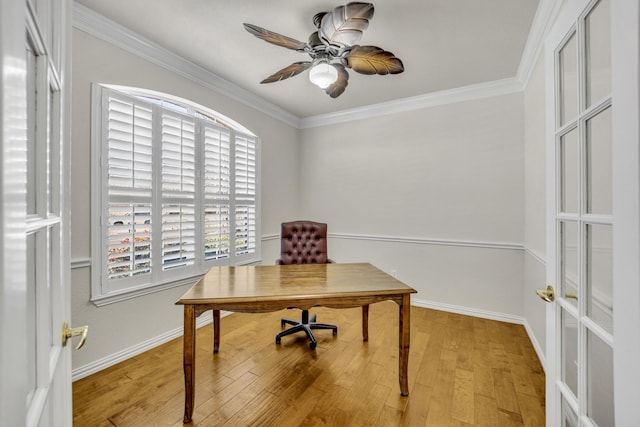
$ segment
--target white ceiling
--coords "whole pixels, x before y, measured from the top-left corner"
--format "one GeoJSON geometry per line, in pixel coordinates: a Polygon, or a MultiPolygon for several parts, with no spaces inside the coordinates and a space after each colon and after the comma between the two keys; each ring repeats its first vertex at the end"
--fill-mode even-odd
{"type": "Polygon", "coordinates": [[[375,13],[359,44],[375,45],[392,52],[403,61],[406,70],[401,75],[367,76],[350,71],[349,86],[340,97],[333,99],[308,81],[308,72],[280,82],[260,85],[261,80],[293,62],[308,60],[307,55],[267,43],[246,32],[241,23],[247,22],[305,42],[314,28],[312,18],[318,12],[330,10],[349,1],[321,0],[75,0],[80,3],[205,69],[301,118],[313,116],[431,93],[516,76],[539,0],[373,0],[375,13]]]}

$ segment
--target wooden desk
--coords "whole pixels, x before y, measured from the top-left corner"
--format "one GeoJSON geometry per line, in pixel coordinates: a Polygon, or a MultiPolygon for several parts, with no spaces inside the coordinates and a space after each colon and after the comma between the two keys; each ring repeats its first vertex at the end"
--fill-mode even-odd
{"type": "MultiPolygon", "coordinates": [[[[214,328],[214,352],[218,352],[220,341],[220,310],[236,312],[270,312],[292,307],[307,309],[317,306],[336,308],[362,307],[362,319],[363,341],[368,340],[368,304],[389,300],[395,301],[399,307],[399,379],[401,395],[408,396],[408,364],[410,337],[410,294],[416,291],[370,264],[360,263],[356,264],[323,264],[222,267],[214,267],[175,303],[184,306],[184,350],[185,402],[184,423],[191,422],[194,406],[195,379],[196,317],[209,310],[213,310],[214,328]]],[[[274,334],[277,332],[274,324],[274,334]]]]}

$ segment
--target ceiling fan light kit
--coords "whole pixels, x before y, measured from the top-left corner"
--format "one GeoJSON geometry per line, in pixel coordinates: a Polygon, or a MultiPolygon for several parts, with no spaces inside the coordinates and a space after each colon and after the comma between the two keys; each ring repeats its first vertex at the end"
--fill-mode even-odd
{"type": "Polygon", "coordinates": [[[403,62],[392,53],[375,46],[361,46],[357,44],[374,13],[374,7],[372,3],[353,2],[346,5],[336,7],[332,12],[322,12],[315,15],[312,20],[317,29],[309,37],[306,43],[251,24],[243,24],[246,30],[255,36],[270,43],[307,54],[311,57],[311,61],[296,62],[282,69],[265,79],[261,83],[272,83],[292,77],[308,69],[310,81],[324,90],[330,97],[335,98],[343,93],[348,83],[349,76],[347,68],[359,73],[367,75],[377,74],[381,75],[402,73],[404,69],[403,62]]]}
{"type": "Polygon", "coordinates": [[[338,78],[338,71],[326,61],[322,61],[312,67],[309,72],[309,80],[314,84],[323,89],[327,88],[334,83],[335,83],[338,78]]]}

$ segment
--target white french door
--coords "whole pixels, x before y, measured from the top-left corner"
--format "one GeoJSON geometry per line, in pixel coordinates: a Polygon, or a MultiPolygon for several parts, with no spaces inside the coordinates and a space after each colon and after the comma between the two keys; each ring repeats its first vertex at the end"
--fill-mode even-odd
{"type": "Polygon", "coordinates": [[[631,242],[638,239],[638,194],[632,191],[638,188],[639,159],[623,164],[625,153],[637,151],[638,140],[627,136],[626,129],[636,127],[639,116],[624,118],[627,103],[638,105],[638,91],[625,102],[612,94],[636,88],[638,76],[632,73],[614,83],[613,75],[637,61],[638,51],[612,55],[613,50],[623,51],[626,37],[637,38],[637,1],[634,27],[625,35],[615,27],[629,2],[614,0],[567,0],[546,40],[545,53],[547,93],[547,280],[551,288],[541,294],[550,302],[547,310],[547,422],[549,426],[578,427],[628,425],[635,418],[626,418],[631,406],[626,395],[619,394],[639,370],[633,367],[626,374],[622,371],[632,366],[630,360],[640,360],[638,345],[627,345],[634,335],[623,332],[627,328],[640,329],[636,313],[640,307],[640,300],[623,301],[621,294],[638,295],[637,289],[640,278],[636,267],[624,277],[618,274],[628,262],[638,265],[638,252],[624,257],[628,244],[618,237],[626,234],[631,242]],[[636,354],[620,355],[624,348],[631,348],[636,354]]]}
{"type": "Polygon", "coordinates": [[[3,201],[1,215],[2,264],[0,268],[2,301],[0,347],[2,383],[0,398],[0,425],[23,426],[68,426],[72,425],[71,396],[70,347],[63,344],[63,325],[70,320],[69,205],[69,85],[71,2],[67,0],[2,1],[0,13],[2,72],[2,175],[0,186],[3,201]]]}

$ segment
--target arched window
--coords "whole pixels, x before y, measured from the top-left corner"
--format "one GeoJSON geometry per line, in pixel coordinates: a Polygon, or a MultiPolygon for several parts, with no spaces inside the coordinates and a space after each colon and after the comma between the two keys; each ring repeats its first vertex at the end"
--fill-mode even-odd
{"type": "Polygon", "coordinates": [[[259,260],[259,138],[240,124],[207,108],[173,96],[134,88],[93,85],[92,132],[93,185],[92,222],[92,301],[99,305],[160,289],[194,282],[213,265],[237,265],[259,260]]]}

